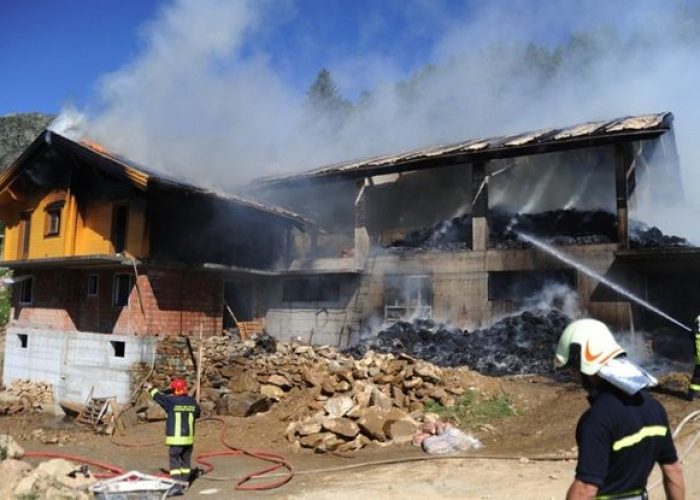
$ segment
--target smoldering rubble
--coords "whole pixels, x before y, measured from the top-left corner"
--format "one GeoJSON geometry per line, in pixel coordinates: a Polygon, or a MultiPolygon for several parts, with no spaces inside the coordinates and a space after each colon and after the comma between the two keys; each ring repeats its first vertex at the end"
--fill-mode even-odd
{"type": "Polygon", "coordinates": [[[382,330],[378,334],[345,351],[356,358],[360,358],[371,350],[384,353],[404,354],[441,366],[453,367],[466,366],[485,375],[496,376],[520,374],[544,374],[552,372],[552,353],[560,334],[571,319],[558,309],[540,309],[536,308],[509,316],[488,327],[471,331],[464,330],[427,319],[417,319],[410,322],[400,321],[382,330]]]}
{"type": "MultiPolygon", "coordinates": [[[[616,239],[616,215],[601,210],[585,211],[574,209],[560,209],[532,214],[509,213],[500,211],[491,211],[488,216],[490,234],[489,239],[491,248],[504,249],[527,248],[530,244],[518,238],[518,233],[525,233],[543,240],[549,244],[558,246],[613,243],[616,239]]],[[[441,222],[429,227],[410,232],[404,239],[393,241],[387,248],[392,251],[404,251],[408,249],[416,249],[457,250],[470,248],[472,243],[472,222],[470,214],[464,214],[441,222]]],[[[689,242],[683,238],[671,235],[666,235],[656,227],[651,227],[639,221],[630,220],[630,247],[635,248],[646,248],[690,246],[689,242]]]]}

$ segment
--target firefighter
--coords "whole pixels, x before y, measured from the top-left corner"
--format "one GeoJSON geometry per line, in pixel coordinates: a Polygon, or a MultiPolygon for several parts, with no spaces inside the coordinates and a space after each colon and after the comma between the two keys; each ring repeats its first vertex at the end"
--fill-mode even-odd
{"type": "Polygon", "coordinates": [[[580,319],[568,325],[559,339],[554,361],[557,368],[568,367],[587,391],[590,406],[580,418],[576,430],[578,457],[575,479],[567,491],[567,500],[600,498],[631,499],[645,499],[647,479],[655,463],[660,465],[667,499],[678,500],[686,497],[682,468],[678,459],[666,413],[662,405],[650,396],[644,388],[657,384],[656,379],[626,357],[625,352],[602,322],[592,319],[580,319]]]}
{"type": "Polygon", "coordinates": [[[700,398],[700,315],[695,319],[694,348],[694,360],[695,364],[692,378],[690,382],[687,397],[688,400],[692,401],[700,398]]]}
{"type": "Polygon", "coordinates": [[[150,383],[145,383],[144,387],[156,403],[164,409],[167,415],[166,424],[166,438],[165,443],[169,448],[170,477],[183,483],[177,493],[182,493],[189,482],[192,475],[191,464],[191,458],[193,449],[195,430],[195,421],[200,415],[200,406],[194,398],[188,395],[186,380],[179,378],[174,378],[170,384],[170,394],[162,393],[150,383]]]}

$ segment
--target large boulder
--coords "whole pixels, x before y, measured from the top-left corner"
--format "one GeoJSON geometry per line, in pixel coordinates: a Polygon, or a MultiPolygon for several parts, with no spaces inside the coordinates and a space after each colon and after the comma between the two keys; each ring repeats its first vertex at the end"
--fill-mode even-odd
{"type": "Polygon", "coordinates": [[[324,404],[324,408],[329,417],[334,418],[339,418],[345,416],[348,411],[354,406],[353,400],[347,396],[336,396],[331,398],[324,404]]]}
{"type": "Polygon", "coordinates": [[[233,394],[229,394],[228,399],[228,414],[233,416],[244,417],[268,410],[272,406],[272,401],[263,395],[250,392],[243,392],[245,393],[233,394]]]}
{"type": "Polygon", "coordinates": [[[359,426],[353,421],[347,418],[328,418],[323,421],[322,425],[324,429],[345,438],[351,439],[358,435],[360,431],[359,426]]]}
{"type": "Polygon", "coordinates": [[[60,459],[53,459],[42,463],[18,482],[13,491],[13,496],[21,498],[35,498],[58,499],[67,498],[81,500],[88,500],[92,497],[86,490],[97,481],[91,476],[86,478],[81,474],[75,474],[75,477],[69,477],[70,473],[76,470],[78,466],[66,460],[60,459]]]}

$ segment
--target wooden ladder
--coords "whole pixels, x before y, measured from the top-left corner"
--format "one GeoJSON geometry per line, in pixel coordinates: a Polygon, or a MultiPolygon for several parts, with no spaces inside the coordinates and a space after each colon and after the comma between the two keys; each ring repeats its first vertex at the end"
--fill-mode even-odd
{"type": "Polygon", "coordinates": [[[88,426],[93,427],[99,424],[110,406],[110,402],[115,398],[97,398],[91,397],[88,402],[81,411],[76,418],[76,422],[88,426]]]}

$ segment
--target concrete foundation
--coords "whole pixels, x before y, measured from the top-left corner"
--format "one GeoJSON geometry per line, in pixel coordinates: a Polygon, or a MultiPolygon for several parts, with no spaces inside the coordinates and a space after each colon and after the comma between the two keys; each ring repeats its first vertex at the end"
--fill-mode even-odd
{"type": "Polygon", "coordinates": [[[144,337],[98,334],[85,332],[48,330],[20,327],[8,327],[6,334],[3,379],[5,385],[17,379],[26,379],[51,383],[54,387],[54,395],[57,401],[84,404],[92,391],[93,397],[116,397],[119,403],[125,403],[130,399],[132,365],[137,362],[152,363],[156,341],[155,337],[144,337]]]}

